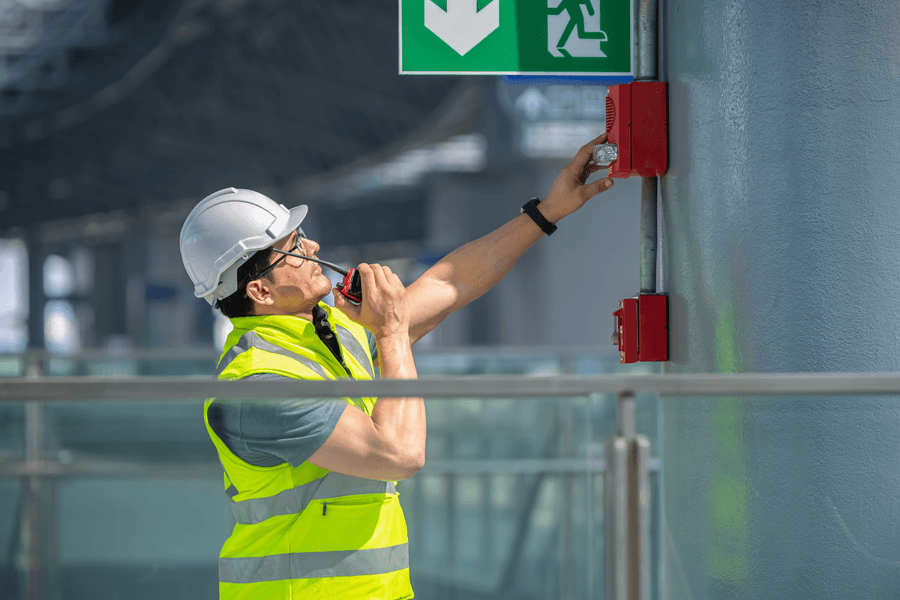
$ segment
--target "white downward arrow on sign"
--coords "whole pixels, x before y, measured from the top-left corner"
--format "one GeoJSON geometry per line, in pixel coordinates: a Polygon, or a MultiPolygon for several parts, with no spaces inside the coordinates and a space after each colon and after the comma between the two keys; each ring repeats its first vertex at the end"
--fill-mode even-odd
{"type": "Polygon", "coordinates": [[[499,27],[499,6],[500,0],[494,0],[480,11],[477,10],[477,0],[447,0],[447,11],[442,10],[430,0],[424,0],[424,25],[439,37],[459,54],[464,55],[485,38],[493,31],[499,27]]]}

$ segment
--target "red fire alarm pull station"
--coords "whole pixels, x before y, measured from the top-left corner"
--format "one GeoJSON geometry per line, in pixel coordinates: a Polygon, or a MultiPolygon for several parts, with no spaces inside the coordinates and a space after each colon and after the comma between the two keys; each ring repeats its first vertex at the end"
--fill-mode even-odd
{"type": "Polygon", "coordinates": [[[632,83],[612,86],[608,88],[606,100],[606,129],[609,142],[595,147],[594,162],[600,166],[609,168],[609,177],[626,178],[630,176],[655,177],[663,175],[667,168],[667,118],[666,83],[637,81],[632,83]]]}
{"type": "Polygon", "coordinates": [[[663,294],[638,294],[640,295],[619,302],[619,309],[613,313],[615,320],[615,328],[612,338],[613,344],[618,346],[621,364],[639,362],[668,361],[667,296],[663,294]]]}

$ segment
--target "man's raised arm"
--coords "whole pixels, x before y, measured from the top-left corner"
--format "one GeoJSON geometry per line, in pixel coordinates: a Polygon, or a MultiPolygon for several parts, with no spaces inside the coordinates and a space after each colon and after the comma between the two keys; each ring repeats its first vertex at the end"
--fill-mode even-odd
{"type": "MultiPolygon", "coordinates": [[[[448,254],[407,288],[410,308],[410,342],[414,344],[453,312],[483,295],[501,280],[528,248],[545,234],[530,216],[523,214],[483,237],[469,243],[448,254]]],[[[614,183],[607,177],[585,185],[587,178],[600,167],[589,163],[595,145],[607,142],[605,133],[580,149],[573,160],[562,170],[545,199],[539,204],[538,209],[549,222],[554,223],[582,207],[589,199],[611,187],[614,183]]]]}

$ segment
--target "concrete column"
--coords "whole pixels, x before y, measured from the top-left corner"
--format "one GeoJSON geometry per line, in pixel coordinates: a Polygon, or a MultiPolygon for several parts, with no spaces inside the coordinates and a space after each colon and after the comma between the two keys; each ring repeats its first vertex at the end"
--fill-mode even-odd
{"type": "MultiPolygon", "coordinates": [[[[663,7],[662,79],[669,82],[670,168],[662,182],[663,290],[670,295],[670,372],[900,371],[900,207],[900,4],[895,0],[786,2],[782,0],[668,0],[663,7]]],[[[900,403],[895,399],[776,399],[724,398],[669,402],[663,410],[663,596],[670,599],[753,598],[890,598],[900,587],[900,403]]]]}

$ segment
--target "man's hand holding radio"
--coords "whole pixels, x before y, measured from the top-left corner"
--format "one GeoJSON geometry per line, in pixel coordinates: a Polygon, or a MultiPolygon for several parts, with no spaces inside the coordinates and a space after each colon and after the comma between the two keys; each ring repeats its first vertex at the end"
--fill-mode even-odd
{"type": "Polygon", "coordinates": [[[406,289],[397,275],[388,267],[377,264],[362,263],[358,266],[364,292],[361,304],[357,306],[351,303],[339,292],[338,288],[333,289],[335,305],[353,320],[372,332],[377,340],[384,337],[389,337],[401,333],[405,336],[408,332],[410,313],[406,289]]]}

